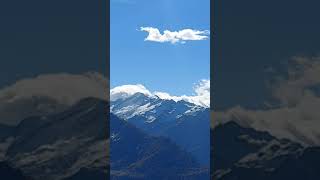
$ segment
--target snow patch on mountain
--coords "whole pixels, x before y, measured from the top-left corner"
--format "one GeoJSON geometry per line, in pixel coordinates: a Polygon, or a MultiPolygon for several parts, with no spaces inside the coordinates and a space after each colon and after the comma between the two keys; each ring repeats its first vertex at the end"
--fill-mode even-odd
{"type": "Polygon", "coordinates": [[[149,101],[148,103],[141,105],[140,106],[136,104],[125,106],[118,109],[114,108],[116,106],[112,105],[111,108],[111,112],[112,112],[117,115],[121,117],[126,120],[138,115],[142,115],[153,110],[156,107],[160,105],[160,103],[158,104],[151,104],[149,101]]]}
{"type": "Polygon", "coordinates": [[[192,114],[196,114],[194,113],[197,112],[203,109],[204,108],[202,108],[198,106],[193,106],[195,107],[191,107],[191,109],[187,110],[184,114],[188,115],[192,114]]]}
{"type": "Polygon", "coordinates": [[[148,111],[149,111],[155,108],[156,106],[157,105],[152,105],[149,103],[146,104],[142,106],[138,107],[133,115],[133,116],[137,115],[141,115],[147,112],[148,111]]]}
{"type": "Polygon", "coordinates": [[[149,119],[145,122],[150,123],[151,123],[155,121],[156,119],[156,117],[152,116],[150,116],[146,119],[149,119]]]}

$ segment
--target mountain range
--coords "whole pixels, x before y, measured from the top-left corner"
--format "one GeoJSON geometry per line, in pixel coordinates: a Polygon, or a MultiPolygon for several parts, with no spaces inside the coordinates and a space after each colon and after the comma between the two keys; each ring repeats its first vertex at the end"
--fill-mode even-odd
{"type": "MultiPolygon", "coordinates": [[[[123,142],[126,138],[120,137],[121,135],[111,132],[111,174],[115,174],[114,172],[122,172],[119,174],[135,174],[144,178],[169,179],[209,179],[210,152],[209,148],[210,144],[210,131],[209,127],[210,119],[210,112],[207,107],[198,105],[184,100],[179,100],[163,98],[142,91],[129,94],[124,93],[122,94],[118,92],[115,97],[111,94],[110,110],[112,115],[110,125],[111,129],[115,128],[119,125],[112,119],[121,119],[125,125],[121,125],[130,128],[122,131],[122,135],[126,134],[134,129],[145,137],[150,138],[138,138],[142,135],[131,136],[127,135],[131,138],[130,142],[123,142]],[[137,147],[140,153],[150,154],[152,158],[147,161],[153,172],[156,168],[158,174],[168,174],[168,177],[164,177],[160,178],[154,174],[150,177],[144,176],[133,169],[137,166],[135,157],[131,162],[116,164],[112,165],[116,161],[112,160],[113,154],[118,154],[124,150],[118,150],[118,143],[125,148],[126,144],[130,144],[130,147],[137,147]],[[171,165],[166,165],[170,162],[162,162],[164,158],[172,159],[171,165]],[[144,141],[151,143],[152,147],[147,147],[139,144],[146,144],[144,141]],[[157,151],[151,151],[148,149],[152,148],[157,147],[157,151]],[[170,177],[169,174],[174,174],[175,176],[170,177]],[[180,170],[175,170],[178,166],[180,170]]],[[[131,156],[131,153],[125,151],[121,154],[129,160],[131,156]],[[129,153],[130,156],[124,156],[129,153]]],[[[139,166],[142,166],[140,161],[139,166]]],[[[121,157],[120,155],[115,157],[121,157]]]]}
{"type": "MultiPolygon", "coordinates": [[[[85,90],[74,98],[70,104],[60,100],[64,97],[58,93],[53,96],[47,96],[45,92],[39,91],[29,93],[25,92],[23,96],[19,94],[22,90],[18,82],[15,88],[10,87],[0,92],[0,176],[5,179],[20,180],[35,180],[39,179],[62,180],[106,179],[110,174],[112,179],[126,180],[131,179],[209,179],[209,165],[210,163],[211,179],[226,180],[259,179],[307,179],[318,179],[320,170],[316,164],[320,161],[320,149],[316,146],[307,146],[292,138],[285,138],[278,136],[266,127],[262,128],[249,127],[246,123],[245,116],[237,117],[209,128],[209,111],[208,107],[180,99],[171,99],[139,92],[115,98],[111,97],[110,104],[103,98],[92,96],[87,97],[87,92],[103,92],[92,90],[85,90]],[[108,108],[111,112],[109,118],[108,108]]],[[[92,78],[96,87],[104,87],[98,83],[102,80],[88,75],[71,78],[70,82],[74,82],[75,78],[84,78],[86,82],[88,77],[92,78]]],[[[40,82],[45,82],[48,77],[42,77],[40,82]]],[[[300,137],[304,134],[295,134],[300,137]]]]}
{"type": "Polygon", "coordinates": [[[117,116],[113,114],[108,119],[108,110],[109,106],[107,102],[103,100],[95,98],[86,98],[60,112],[44,115],[27,117],[14,126],[10,125],[1,125],[0,138],[1,156],[1,160],[10,167],[18,179],[27,177],[32,180],[42,179],[55,180],[61,180],[104,179],[109,176],[109,160],[112,159],[111,168],[111,175],[112,179],[142,179],[146,178],[161,179],[205,179],[210,176],[208,167],[202,166],[191,153],[178,145],[172,140],[167,137],[158,136],[154,136],[137,127],[126,120],[121,119],[117,116]],[[111,142],[111,148],[108,147],[111,142]],[[109,127],[109,123],[113,124],[109,127]]]}
{"type": "Polygon", "coordinates": [[[111,101],[111,113],[126,121],[150,135],[160,137],[164,137],[168,138],[185,150],[193,155],[200,164],[208,166],[210,162],[209,158],[210,154],[209,148],[210,144],[210,131],[209,127],[210,119],[210,112],[208,108],[188,102],[182,100],[178,101],[163,99],[156,96],[149,96],[142,93],[137,93],[125,98],[120,98],[114,101],[111,101]]]}
{"type": "MultiPolygon", "coordinates": [[[[198,130],[209,123],[208,108],[181,100],[177,101],[154,97],[150,97],[140,93],[135,93],[131,96],[116,102],[112,101],[110,107],[104,92],[106,80],[101,75],[94,73],[89,73],[82,75],[59,74],[55,75],[45,75],[19,81],[12,85],[0,90],[0,160],[5,170],[9,169],[18,179],[25,178],[33,180],[41,179],[58,180],[104,179],[110,175],[109,166],[109,159],[112,158],[111,175],[114,179],[140,179],[144,177],[156,179],[206,179],[209,175],[208,159],[209,153],[209,127],[207,132],[198,130]],[[121,113],[117,111],[125,107],[129,108],[131,103],[140,111],[121,113]],[[112,110],[109,118],[108,109],[112,110]],[[150,104],[142,104],[148,100],[150,104]],[[108,125],[112,119],[112,125],[108,125]],[[122,139],[117,141],[118,136],[122,139]],[[202,151],[205,155],[201,156],[202,151]]],[[[2,170],[0,176],[6,177],[2,170]]]]}

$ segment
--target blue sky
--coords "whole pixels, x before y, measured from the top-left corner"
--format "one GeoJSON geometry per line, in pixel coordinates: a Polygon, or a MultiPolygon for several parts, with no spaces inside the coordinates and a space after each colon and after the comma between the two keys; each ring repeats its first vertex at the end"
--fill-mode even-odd
{"type": "Polygon", "coordinates": [[[204,0],[192,1],[178,0],[111,0],[111,40],[110,44],[111,48],[111,57],[110,61],[111,67],[111,87],[127,84],[143,84],[151,91],[163,91],[175,95],[180,95],[184,94],[189,95],[193,94],[193,85],[202,79],[209,79],[210,73],[210,44],[209,39],[198,41],[188,41],[184,44],[180,43],[173,44],[169,42],[162,43],[143,40],[149,35],[145,32],[139,31],[140,27],[151,27],[158,28],[162,34],[164,30],[177,31],[184,29],[206,30],[210,30],[210,0],[204,0]]]}

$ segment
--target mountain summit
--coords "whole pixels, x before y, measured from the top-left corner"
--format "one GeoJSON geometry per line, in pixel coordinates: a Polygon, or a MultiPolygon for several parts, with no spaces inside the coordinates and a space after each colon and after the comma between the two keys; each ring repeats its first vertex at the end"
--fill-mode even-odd
{"type": "Polygon", "coordinates": [[[165,100],[172,100],[176,102],[183,100],[184,101],[204,107],[210,108],[210,80],[201,80],[200,82],[193,87],[194,91],[194,94],[189,96],[187,95],[175,96],[168,94],[170,93],[156,91],[154,92],[149,91],[146,87],[141,84],[131,85],[124,85],[115,87],[110,90],[110,101],[116,101],[120,99],[124,99],[129,98],[134,95],[138,93],[144,94],[146,96],[155,98],[159,98],[165,100]]]}

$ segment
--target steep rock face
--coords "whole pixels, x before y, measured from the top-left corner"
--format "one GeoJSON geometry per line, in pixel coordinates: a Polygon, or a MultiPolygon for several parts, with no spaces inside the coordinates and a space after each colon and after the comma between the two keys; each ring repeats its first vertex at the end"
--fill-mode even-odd
{"type": "Polygon", "coordinates": [[[168,120],[174,120],[178,116],[182,114],[196,105],[184,101],[180,101],[176,102],[172,100],[167,100],[161,99],[155,95],[151,97],[141,93],[137,93],[126,98],[118,99],[114,101],[111,101],[111,111],[118,116],[123,119],[127,120],[136,116],[141,116],[145,117],[146,122],[153,122],[153,120],[161,121],[158,119],[161,117],[168,120]]]}
{"type": "Polygon", "coordinates": [[[209,149],[210,145],[210,131],[209,127],[210,119],[210,113],[208,108],[200,106],[184,101],[165,100],[155,96],[151,97],[141,93],[137,93],[125,98],[121,98],[111,102],[111,112],[152,136],[166,137],[174,142],[193,155],[201,164],[209,166],[209,159],[210,153],[209,149]]]}
{"type": "Polygon", "coordinates": [[[111,170],[111,175],[112,179],[160,179],[202,179],[209,178],[209,174],[208,169],[201,167],[192,157],[189,153],[185,152],[171,141],[165,138],[150,136],[129,123],[120,119],[114,115],[111,115],[111,150],[110,154],[111,170]]]}

